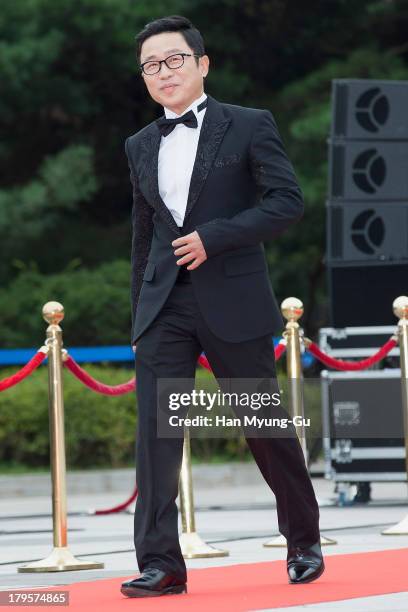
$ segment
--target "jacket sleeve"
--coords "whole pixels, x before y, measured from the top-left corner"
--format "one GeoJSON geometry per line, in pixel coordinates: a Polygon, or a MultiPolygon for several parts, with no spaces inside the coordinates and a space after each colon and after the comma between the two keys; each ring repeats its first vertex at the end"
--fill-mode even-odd
{"type": "Polygon", "coordinates": [[[132,160],[129,151],[128,137],[125,142],[125,147],[130,173],[130,179],[133,190],[133,202],[131,218],[132,228],[131,257],[131,302],[132,324],[132,331],[134,325],[138,301],[143,281],[143,277],[152,240],[153,230],[153,223],[152,218],[154,210],[147,202],[139,188],[136,174],[133,168],[132,160]]]}
{"type": "Polygon", "coordinates": [[[249,152],[251,172],[256,184],[259,200],[256,206],[247,209],[229,218],[217,218],[196,227],[208,258],[228,250],[253,245],[273,239],[302,217],[304,208],[303,196],[295,175],[293,167],[287,156],[275,121],[271,112],[267,110],[262,110],[251,139],[249,152]]]}

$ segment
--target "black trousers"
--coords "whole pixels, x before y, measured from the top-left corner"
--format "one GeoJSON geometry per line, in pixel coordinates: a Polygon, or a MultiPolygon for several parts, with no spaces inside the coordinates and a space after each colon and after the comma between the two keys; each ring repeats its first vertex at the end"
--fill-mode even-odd
{"type": "MultiPolygon", "coordinates": [[[[177,498],[184,439],[159,437],[157,433],[157,380],[161,378],[194,378],[199,355],[204,350],[216,378],[276,378],[273,341],[269,335],[241,343],[225,342],[213,335],[203,319],[194,295],[189,272],[182,267],[179,273],[179,277],[161,311],[138,341],[135,356],[138,409],[138,421],[136,445],[136,465],[138,494],[134,518],[134,540],[137,560],[140,573],[149,567],[159,568],[186,581],[186,568],[179,544],[177,498]]],[[[291,546],[307,546],[319,541],[319,509],[299,441],[296,437],[246,437],[247,443],[264,478],[276,497],[279,530],[291,546]]]]}

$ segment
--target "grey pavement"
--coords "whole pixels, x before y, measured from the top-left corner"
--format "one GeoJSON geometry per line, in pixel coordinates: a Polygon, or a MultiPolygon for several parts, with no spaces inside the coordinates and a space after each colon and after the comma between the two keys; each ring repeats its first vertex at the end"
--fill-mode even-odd
{"type": "MultiPolygon", "coordinates": [[[[91,509],[109,507],[122,502],[130,495],[134,484],[134,470],[68,472],[68,547],[76,557],[104,562],[105,568],[97,570],[37,573],[17,573],[18,566],[48,556],[52,549],[52,510],[50,492],[50,478],[48,474],[5,477],[0,475],[0,590],[56,585],[64,585],[76,582],[137,575],[137,567],[133,541],[133,508],[119,514],[97,516],[90,514],[91,509]]],[[[253,463],[240,464],[193,466],[195,513],[197,531],[205,542],[230,552],[228,557],[186,560],[187,568],[199,568],[285,559],[286,547],[268,548],[262,545],[278,534],[275,499],[253,463]]],[[[408,548],[408,536],[382,536],[382,530],[400,521],[408,512],[407,484],[402,482],[372,483],[372,500],[369,504],[338,507],[335,503],[334,486],[332,482],[315,476],[313,482],[320,504],[322,535],[335,539],[338,544],[323,547],[325,555],[403,548],[408,548]]],[[[274,609],[323,612],[344,610],[369,612],[389,610],[395,612],[408,612],[408,577],[407,592],[364,598],[274,609]]]]}

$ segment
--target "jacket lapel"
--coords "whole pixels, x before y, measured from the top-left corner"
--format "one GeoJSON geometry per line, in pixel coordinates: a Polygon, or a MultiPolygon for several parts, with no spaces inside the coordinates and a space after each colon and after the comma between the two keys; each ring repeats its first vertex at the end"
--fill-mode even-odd
{"type": "MultiPolygon", "coordinates": [[[[195,161],[192,172],[184,223],[198,199],[227,128],[231,120],[225,117],[221,104],[213,98],[207,94],[208,102],[200,133],[195,161]]],[[[160,147],[161,135],[155,122],[150,125],[141,141],[141,153],[144,160],[144,172],[147,180],[149,193],[149,202],[168,225],[178,236],[182,235],[172,215],[160,195],[158,181],[158,156],[160,147]]]]}
{"type": "Polygon", "coordinates": [[[149,196],[148,201],[173,231],[180,236],[181,234],[180,230],[172,215],[162,199],[159,192],[158,177],[158,157],[160,145],[161,135],[155,123],[153,123],[141,142],[141,148],[142,156],[145,160],[144,172],[148,185],[149,196]]]}
{"type": "Polygon", "coordinates": [[[231,119],[225,117],[221,104],[207,94],[208,100],[207,108],[201,128],[195,161],[193,168],[190,185],[184,223],[188,217],[198,199],[218,150],[231,119]]]}

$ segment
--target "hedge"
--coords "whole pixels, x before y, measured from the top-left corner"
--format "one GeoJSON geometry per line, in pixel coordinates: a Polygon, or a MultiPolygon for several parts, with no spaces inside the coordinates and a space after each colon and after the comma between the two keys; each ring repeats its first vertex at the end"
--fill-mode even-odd
{"type": "MultiPolygon", "coordinates": [[[[109,397],[98,394],[85,387],[66,370],[64,371],[65,441],[66,445],[67,467],[71,469],[100,468],[116,468],[134,465],[137,412],[136,394],[132,392],[118,397],[109,397]]],[[[46,366],[41,366],[30,378],[0,394],[0,465],[23,465],[33,468],[49,466],[48,384],[46,366]]],[[[215,458],[227,460],[244,460],[250,457],[245,439],[239,431],[234,437],[212,438],[191,438],[192,455],[198,460],[211,461],[215,458]]],[[[118,384],[129,380],[134,374],[133,366],[129,368],[84,364],[84,368],[94,377],[108,384],[118,384]]],[[[307,416],[312,416],[312,437],[309,448],[319,435],[320,421],[320,400],[318,390],[306,386],[307,416]]],[[[197,370],[197,388],[216,391],[217,387],[213,375],[200,367],[197,370]]],[[[19,368],[14,367],[0,369],[0,379],[10,375],[19,368]]],[[[285,377],[280,375],[280,380],[284,385],[285,377]]]]}

